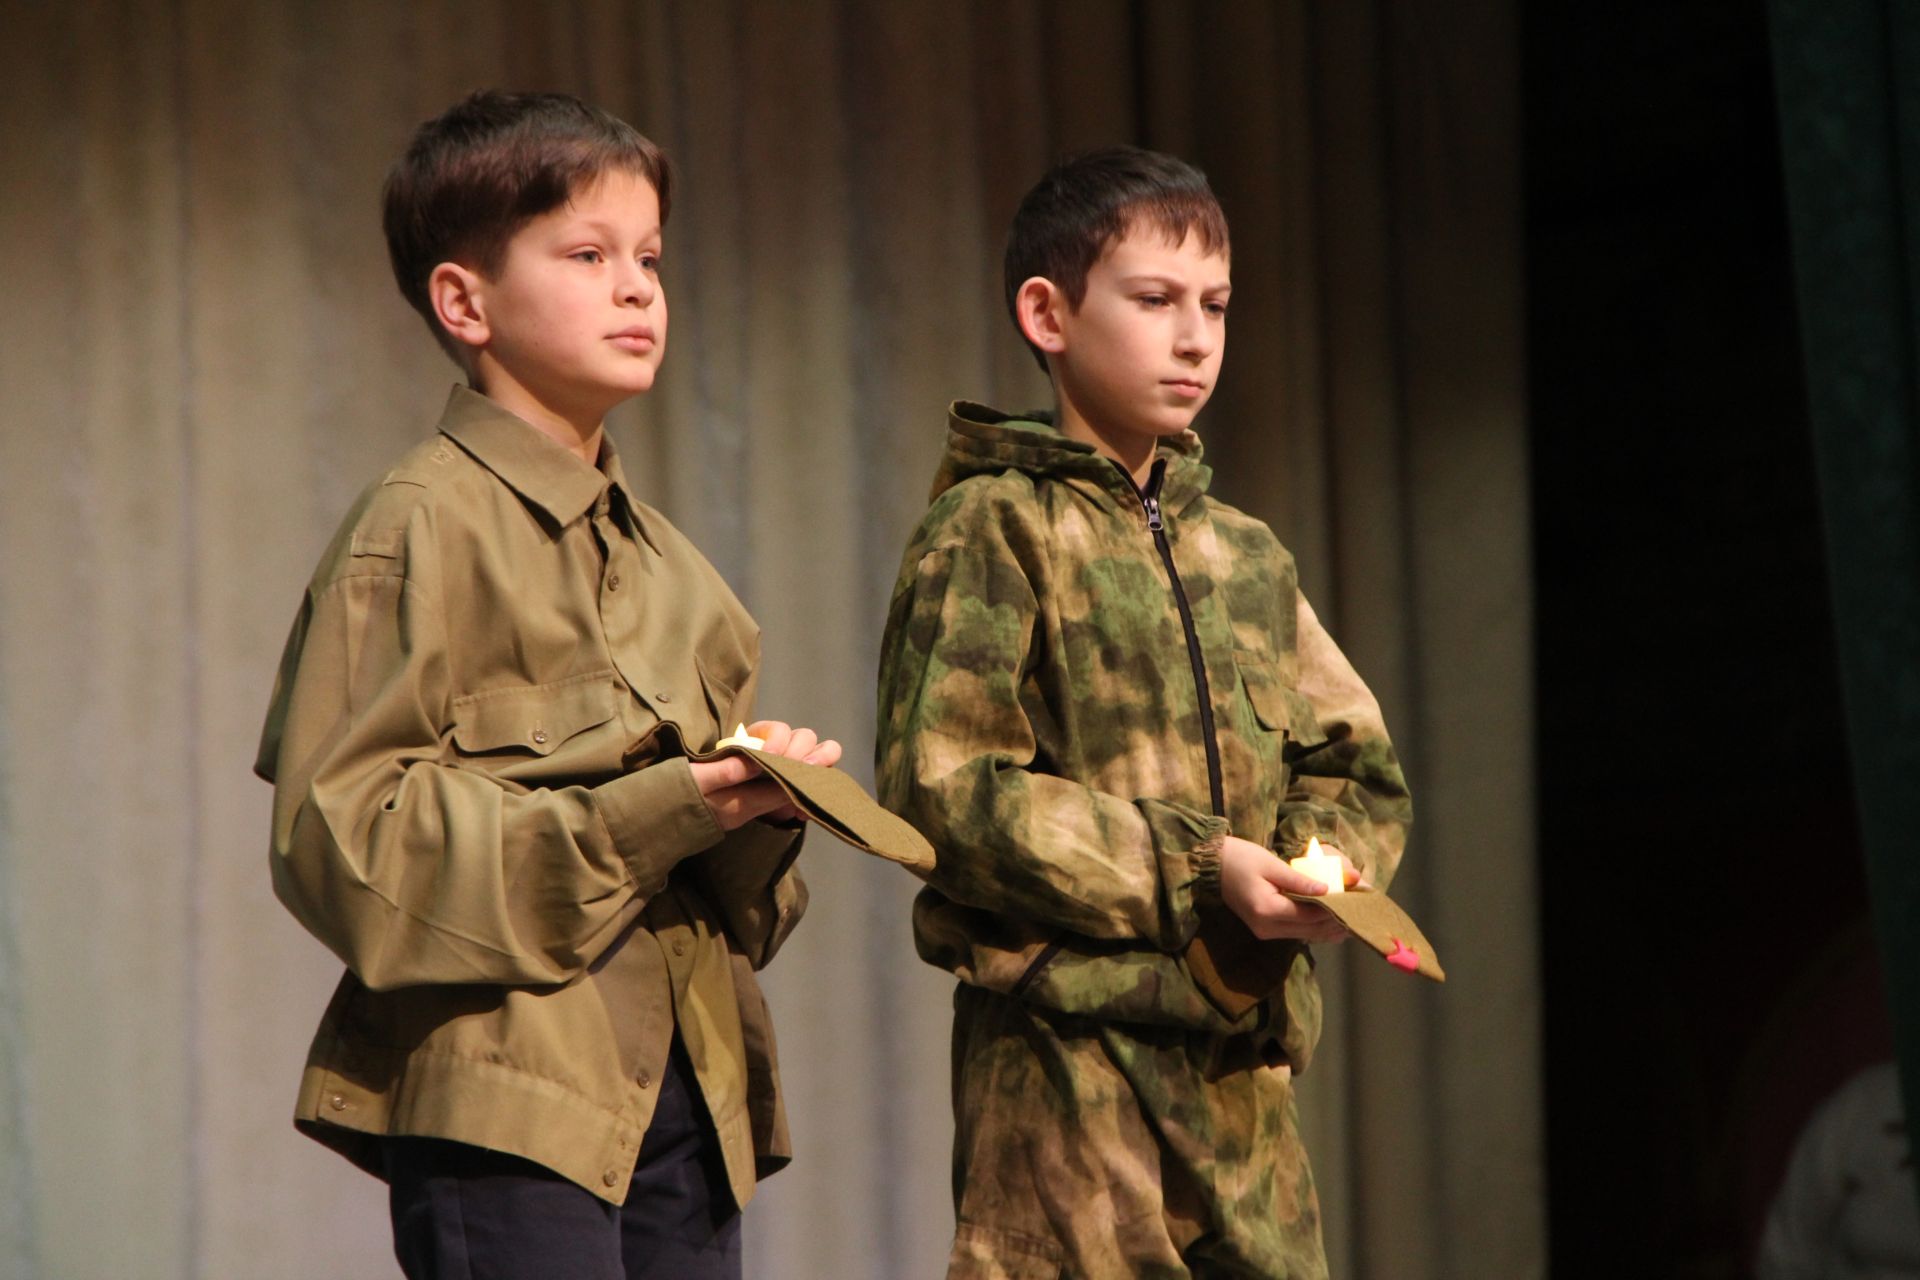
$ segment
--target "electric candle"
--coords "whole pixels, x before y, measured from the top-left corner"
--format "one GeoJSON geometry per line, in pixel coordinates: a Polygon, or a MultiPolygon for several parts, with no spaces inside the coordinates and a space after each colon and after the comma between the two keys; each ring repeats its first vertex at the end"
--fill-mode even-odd
{"type": "Polygon", "coordinates": [[[756,749],[765,749],[765,740],[748,734],[744,724],[737,724],[734,733],[716,742],[716,749],[734,746],[756,749]]]}
{"type": "Polygon", "coordinates": [[[1293,858],[1289,863],[1293,868],[1325,884],[1330,895],[1345,892],[1344,868],[1342,859],[1337,855],[1325,853],[1316,837],[1311,837],[1304,853],[1293,858]]]}

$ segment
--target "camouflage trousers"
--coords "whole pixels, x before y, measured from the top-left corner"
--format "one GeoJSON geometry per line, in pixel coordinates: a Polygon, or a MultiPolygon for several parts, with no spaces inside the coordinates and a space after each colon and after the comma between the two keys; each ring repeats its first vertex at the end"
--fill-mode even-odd
{"type": "Polygon", "coordinates": [[[1061,1014],[964,983],[957,988],[953,1054],[956,1229],[948,1280],[1104,1280],[1257,1277],[1273,1280],[1326,1280],[1316,1193],[1300,1139],[1289,1068],[1268,1062],[1255,1035],[1219,1036],[1061,1014]]]}

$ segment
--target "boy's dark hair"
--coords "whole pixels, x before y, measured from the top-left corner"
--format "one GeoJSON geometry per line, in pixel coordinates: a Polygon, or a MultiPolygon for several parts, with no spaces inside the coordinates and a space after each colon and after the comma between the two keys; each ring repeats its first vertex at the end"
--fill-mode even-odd
{"type": "MultiPolygon", "coordinates": [[[[1131,146],[1116,146],[1068,157],[1049,170],[1022,200],[1010,229],[1002,267],[1005,301],[1018,326],[1017,294],[1024,281],[1038,275],[1058,286],[1074,310],[1085,298],[1088,274],[1112,242],[1138,221],[1155,227],[1176,244],[1192,231],[1207,252],[1228,252],[1230,245],[1225,214],[1201,171],[1175,157],[1131,146]]],[[[1047,368],[1044,352],[1028,344],[1043,371],[1047,368]]]]}
{"type": "Polygon", "coordinates": [[[670,207],[671,173],[664,152],[630,125],[567,94],[478,91],[419,128],[388,175],[383,191],[383,224],[394,276],[404,298],[426,320],[437,341],[458,362],[464,363],[463,351],[438,322],[428,292],[429,276],[439,263],[457,260],[490,277],[500,269],[510,238],[530,220],[565,205],[580,187],[610,170],[623,170],[645,178],[657,193],[663,226],[670,207]]]}

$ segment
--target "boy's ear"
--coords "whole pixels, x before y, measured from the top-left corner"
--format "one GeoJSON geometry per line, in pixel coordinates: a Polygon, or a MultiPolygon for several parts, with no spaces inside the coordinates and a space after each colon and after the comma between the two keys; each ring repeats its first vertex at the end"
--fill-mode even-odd
{"type": "Polygon", "coordinates": [[[485,280],[477,273],[457,263],[443,261],[433,269],[428,282],[428,295],[440,324],[456,341],[471,347],[483,347],[490,337],[490,327],[486,315],[485,280]]]}
{"type": "Polygon", "coordinates": [[[1059,354],[1065,350],[1064,315],[1068,308],[1066,296],[1053,282],[1044,277],[1036,276],[1025,280],[1015,294],[1015,312],[1019,327],[1029,342],[1046,354],[1059,354]]]}

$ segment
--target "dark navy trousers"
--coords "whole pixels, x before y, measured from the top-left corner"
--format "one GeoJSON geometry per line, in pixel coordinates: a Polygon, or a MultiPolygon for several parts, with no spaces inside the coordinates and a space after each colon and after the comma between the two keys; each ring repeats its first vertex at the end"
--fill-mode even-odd
{"type": "Polygon", "coordinates": [[[613,1206],[544,1167],[516,1156],[436,1138],[397,1137],[386,1140],[384,1156],[396,1252],[407,1280],[739,1280],[742,1274],[739,1212],[733,1200],[718,1142],[682,1045],[676,1035],[651,1124],[644,1138],[625,1205],[613,1206]]]}

